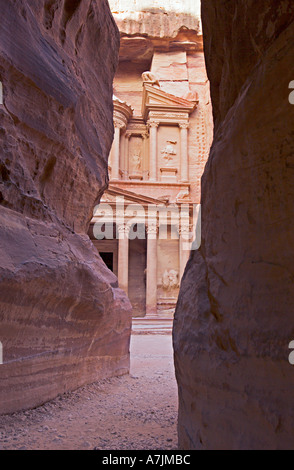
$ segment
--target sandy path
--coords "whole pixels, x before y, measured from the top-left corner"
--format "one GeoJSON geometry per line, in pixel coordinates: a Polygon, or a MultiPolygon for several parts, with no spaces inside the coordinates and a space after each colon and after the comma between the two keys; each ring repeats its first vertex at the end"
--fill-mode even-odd
{"type": "Polygon", "coordinates": [[[125,449],[129,450],[136,449],[156,450],[177,449],[177,388],[174,376],[171,335],[133,335],[131,343],[131,375],[102,381],[62,396],[34,410],[0,417],[0,449],[47,449],[51,450],[66,449],[104,449],[108,450],[125,449]]]}

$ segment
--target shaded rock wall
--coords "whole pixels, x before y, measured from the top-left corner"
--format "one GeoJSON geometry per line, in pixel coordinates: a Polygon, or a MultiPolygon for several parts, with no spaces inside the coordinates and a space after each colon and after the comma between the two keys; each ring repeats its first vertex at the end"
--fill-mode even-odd
{"type": "Polygon", "coordinates": [[[3,345],[4,364],[0,366],[0,413],[35,406],[63,392],[103,377],[127,373],[129,366],[129,339],[131,322],[130,303],[118,287],[117,279],[105,266],[86,234],[94,208],[108,182],[107,160],[113,137],[112,106],[112,82],[118,59],[119,35],[106,0],[38,0],[26,1],[0,0],[1,16],[0,41],[0,79],[3,83],[4,103],[0,108],[0,136],[1,140],[0,167],[0,257],[0,340],[3,345]]]}
{"type": "Polygon", "coordinates": [[[294,12],[291,0],[253,2],[214,0],[202,0],[202,14],[205,52],[213,105],[215,126],[214,141],[202,181],[202,244],[200,249],[191,255],[181,287],[174,327],[174,339],[176,374],[179,385],[179,442],[182,449],[270,449],[293,448],[294,436],[294,368],[288,363],[289,342],[294,339],[293,313],[294,309],[294,179],[293,166],[294,144],[294,108],[289,102],[289,82],[294,78],[293,59],[294,12]]]}

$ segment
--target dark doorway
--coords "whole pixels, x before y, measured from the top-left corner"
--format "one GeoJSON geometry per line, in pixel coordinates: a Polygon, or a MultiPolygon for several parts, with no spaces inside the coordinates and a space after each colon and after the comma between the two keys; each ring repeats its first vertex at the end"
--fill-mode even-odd
{"type": "Polygon", "coordinates": [[[109,269],[113,272],[114,270],[114,257],[113,252],[101,252],[99,253],[104,262],[109,269]]]}

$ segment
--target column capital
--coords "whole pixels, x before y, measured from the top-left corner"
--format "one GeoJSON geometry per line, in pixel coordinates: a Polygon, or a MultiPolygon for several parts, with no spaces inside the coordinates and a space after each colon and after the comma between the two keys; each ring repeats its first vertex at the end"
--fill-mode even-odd
{"type": "Polygon", "coordinates": [[[184,224],[179,227],[179,232],[180,236],[185,235],[191,234],[190,233],[190,227],[191,227],[188,222],[188,224],[184,224]]]}
{"type": "Polygon", "coordinates": [[[121,130],[125,130],[126,128],[126,123],[124,123],[121,119],[114,117],[113,119],[114,127],[121,130]]]}
{"type": "Polygon", "coordinates": [[[180,129],[189,129],[190,125],[188,122],[179,122],[179,125],[180,129]]]}
{"type": "Polygon", "coordinates": [[[146,229],[148,236],[153,235],[155,235],[156,236],[158,232],[159,226],[157,221],[153,222],[148,222],[146,229]]]}
{"type": "Polygon", "coordinates": [[[122,223],[118,225],[117,229],[119,233],[120,234],[127,234],[127,235],[129,234],[130,226],[126,223],[122,223]]]}
{"type": "Polygon", "coordinates": [[[193,224],[184,224],[179,227],[179,232],[180,240],[183,242],[190,243],[193,241],[194,235],[193,228],[193,224]]]}
{"type": "Polygon", "coordinates": [[[150,120],[147,122],[147,126],[150,128],[157,128],[159,127],[159,123],[158,121],[150,120]]]}

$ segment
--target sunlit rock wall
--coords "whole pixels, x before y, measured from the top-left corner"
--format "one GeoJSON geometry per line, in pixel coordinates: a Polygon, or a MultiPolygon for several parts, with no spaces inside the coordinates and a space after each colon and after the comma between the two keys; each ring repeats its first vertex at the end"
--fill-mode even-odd
{"type": "Polygon", "coordinates": [[[108,0],[114,17],[122,36],[129,34],[138,35],[147,35],[154,38],[175,38],[181,30],[194,30],[201,33],[200,10],[200,0],[112,0],[108,0]]]}
{"type": "Polygon", "coordinates": [[[107,160],[113,137],[112,106],[112,82],[118,59],[119,35],[106,0],[36,0],[26,1],[0,0],[1,17],[0,40],[0,79],[3,85],[4,104],[0,106],[0,203],[0,340],[3,345],[4,364],[0,366],[0,412],[4,413],[35,406],[63,392],[104,377],[126,373],[129,368],[129,339],[131,322],[130,303],[118,286],[116,278],[105,266],[86,234],[93,210],[108,182],[107,160]]]}
{"type": "Polygon", "coordinates": [[[174,339],[176,373],[179,386],[179,441],[181,449],[292,449],[294,440],[294,370],[288,361],[290,340],[294,340],[294,279],[293,275],[294,257],[294,106],[289,103],[289,82],[294,80],[293,57],[294,17],[293,2],[289,0],[249,1],[202,0],[202,16],[207,70],[210,81],[215,124],[214,140],[202,182],[202,245],[199,251],[192,253],[182,284],[175,318],[174,339]]]}

